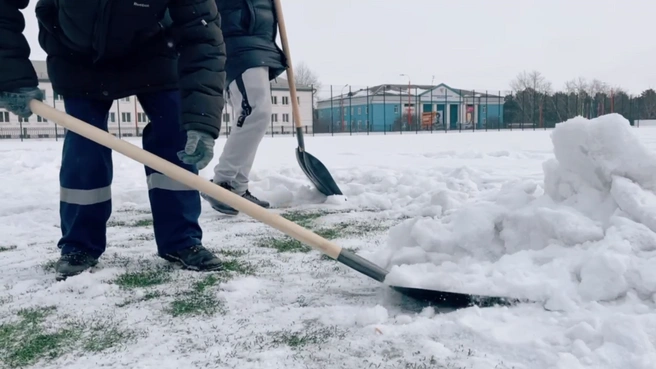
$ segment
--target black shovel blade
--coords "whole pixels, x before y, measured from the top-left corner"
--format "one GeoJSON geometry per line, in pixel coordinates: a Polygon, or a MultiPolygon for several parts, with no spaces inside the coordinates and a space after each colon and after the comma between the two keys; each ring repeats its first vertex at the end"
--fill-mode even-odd
{"type": "MultiPolygon", "coordinates": [[[[434,290],[387,285],[393,290],[401,294],[404,298],[403,305],[418,307],[424,307],[433,306],[440,310],[447,309],[455,310],[475,306],[483,307],[500,306],[511,306],[520,303],[530,303],[531,301],[498,296],[490,296],[434,290]]],[[[346,249],[342,249],[337,260],[339,262],[379,282],[383,283],[390,272],[386,270],[366,259],[346,249]]]]}
{"type": "Polygon", "coordinates": [[[505,306],[512,306],[521,303],[530,303],[531,301],[508,297],[479,295],[453,292],[394,286],[389,286],[394,290],[405,296],[410,298],[416,302],[429,306],[434,306],[439,308],[458,309],[475,306],[482,307],[505,306]]]}
{"type": "Polygon", "coordinates": [[[297,160],[302,170],[319,191],[326,196],[339,195],[343,195],[343,194],[328,170],[317,158],[308,153],[297,148],[296,153],[297,160]]]}

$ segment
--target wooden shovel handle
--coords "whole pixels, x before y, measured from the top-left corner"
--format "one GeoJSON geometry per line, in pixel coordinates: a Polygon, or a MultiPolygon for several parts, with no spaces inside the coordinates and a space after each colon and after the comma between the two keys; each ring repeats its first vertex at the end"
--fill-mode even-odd
{"type": "Polygon", "coordinates": [[[118,152],[142,164],[150,167],[181,183],[208,195],[217,200],[223,202],[261,222],[266,224],[305,244],[322,252],[333,259],[338,259],[342,248],[311,231],[301,226],[263,208],[203,178],[157,156],[130,143],[114,136],[107,132],[49,106],[37,100],[32,100],[29,105],[33,113],[39,115],[99,144],[118,152]]]}
{"type": "Polygon", "coordinates": [[[287,35],[286,27],[282,10],[281,0],[274,0],[274,5],[277,17],[283,51],[287,61],[288,66],[286,72],[288,80],[292,104],[292,110],[294,122],[297,129],[301,129],[302,125],[297,95],[295,79],[293,69],[293,65],[291,57],[287,35]]]}

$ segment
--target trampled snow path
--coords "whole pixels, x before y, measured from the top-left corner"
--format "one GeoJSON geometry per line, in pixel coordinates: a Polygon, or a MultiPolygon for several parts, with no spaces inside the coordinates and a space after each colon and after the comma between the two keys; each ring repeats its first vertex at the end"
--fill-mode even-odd
{"type": "MultiPolygon", "coordinates": [[[[108,233],[110,245],[97,270],[57,284],[49,267],[58,254],[58,170],[61,141],[0,141],[0,231],[0,360],[31,363],[34,368],[169,368],[192,367],[225,368],[533,368],[651,368],[656,359],[656,317],[654,313],[656,226],[652,152],[656,147],[656,129],[623,127],[621,121],[611,121],[598,131],[574,124],[558,128],[556,160],[549,131],[307,137],[307,149],[325,163],[349,199],[346,203],[328,203],[312,189],[295,162],[293,138],[265,138],[256,162],[252,191],[281,209],[276,210],[336,238],[336,242],[386,266],[412,264],[393,268],[393,278],[408,283],[481,292],[500,292],[549,300],[545,307],[529,305],[510,308],[472,308],[446,314],[401,310],[381,285],[314,252],[278,252],[267,238],[282,235],[244,216],[224,219],[205,205],[202,219],[206,245],[237,263],[237,272],[214,280],[193,272],[165,269],[166,263],[154,257],[155,246],[150,235],[148,205],[142,165],[115,153],[114,213],[108,233]],[[46,352],[35,333],[46,334],[56,359],[33,362],[34,352],[46,352]],[[18,331],[31,323],[39,332],[18,331]],[[128,273],[142,270],[151,272],[140,276],[128,273]],[[626,135],[638,133],[639,140],[626,135]]],[[[201,174],[211,177],[211,167],[201,174]]]]}

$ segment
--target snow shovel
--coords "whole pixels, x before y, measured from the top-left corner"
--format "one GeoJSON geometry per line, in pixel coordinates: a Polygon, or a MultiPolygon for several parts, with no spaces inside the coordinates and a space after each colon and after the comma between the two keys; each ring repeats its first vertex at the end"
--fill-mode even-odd
{"type": "MultiPolygon", "coordinates": [[[[324,238],[315,233],[221,187],[185,169],[100,129],[36,100],[32,100],[29,105],[33,113],[50,120],[88,139],[122,154],[144,165],[148,166],[177,181],[228,205],[252,217],[321,252],[343,264],[379,282],[384,282],[388,271],[324,238]]],[[[513,305],[521,300],[490,296],[483,296],[460,293],[403,287],[399,286],[390,286],[395,290],[417,302],[440,307],[455,309],[471,306],[513,305]]]]}
{"type": "Polygon", "coordinates": [[[274,6],[276,10],[284,53],[287,61],[288,67],[286,71],[291,97],[293,118],[295,123],[298,146],[296,150],[296,158],[302,170],[319,191],[326,196],[339,195],[343,195],[340,189],[324,164],[315,157],[305,151],[305,149],[298,98],[297,99],[296,87],[286,30],[280,0],[274,0],[274,6]]]}

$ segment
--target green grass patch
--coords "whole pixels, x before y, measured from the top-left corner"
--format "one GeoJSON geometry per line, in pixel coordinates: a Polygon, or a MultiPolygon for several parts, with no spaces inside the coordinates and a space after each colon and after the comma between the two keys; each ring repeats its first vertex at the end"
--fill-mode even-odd
{"type": "Polygon", "coordinates": [[[153,225],[153,219],[151,218],[147,218],[145,219],[141,219],[134,222],[129,226],[131,227],[148,227],[153,225]]]}
{"type": "Polygon", "coordinates": [[[213,273],[206,276],[193,284],[191,289],[180,294],[173,300],[165,311],[174,317],[187,316],[211,316],[218,313],[223,315],[226,311],[222,303],[215,296],[212,292],[211,289],[222,281],[222,275],[213,273]]]}
{"type": "Polygon", "coordinates": [[[0,325],[0,361],[10,368],[17,368],[34,365],[41,360],[52,360],[79,348],[85,351],[99,352],[127,341],[135,336],[134,332],[123,329],[116,325],[100,324],[93,322],[82,322],[71,320],[59,320],[60,326],[54,328],[46,327],[45,323],[47,318],[57,310],[53,306],[21,309],[17,314],[18,320],[0,325]]]}
{"type": "Polygon", "coordinates": [[[306,228],[312,228],[315,220],[330,213],[323,211],[315,211],[311,212],[301,211],[288,211],[280,215],[288,220],[298,224],[306,228]]]}
{"type": "Polygon", "coordinates": [[[233,273],[243,275],[254,275],[256,270],[255,266],[252,264],[247,262],[243,262],[236,259],[231,259],[227,260],[224,260],[223,263],[224,268],[224,272],[233,273]]]}
{"type": "Polygon", "coordinates": [[[225,311],[223,304],[210,294],[192,292],[188,292],[181,295],[172,301],[169,307],[166,311],[174,317],[187,316],[199,316],[197,315],[211,316],[217,313],[224,313],[225,311]]]}
{"type": "Polygon", "coordinates": [[[13,250],[17,249],[17,246],[15,245],[11,245],[7,246],[0,246],[0,252],[4,252],[13,250]]]}
{"type": "Polygon", "coordinates": [[[124,221],[116,220],[111,220],[107,222],[107,227],[135,227],[133,228],[142,227],[148,227],[153,225],[153,219],[151,218],[146,218],[144,219],[140,219],[130,223],[124,221]]]}
{"type": "Polygon", "coordinates": [[[136,303],[140,302],[147,301],[164,296],[165,295],[158,291],[150,291],[145,293],[142,297],[134,299],[128,299],[120,303],[115,304],[118,307],[123,307],[136,303]]]}
{"type": "Polygon", "coordinates": [[[287,236],[282,237],[278,238],[269,237],[261,239],[258,243],[258,246],[266,248],[271,248],[276,250],[281,253],[290,252],[299,252],[306,253],[312,250],[309,246],[305,245],[298,241],[292,238],[287,236]]]}
{"type": "Polygon", "coordinates": [[[49,272],[54,271],[56,266],[57,260],[49,260],[41,264],[41,267],[44,271],[49,272]]]}
{"type": "Polygon", "coordinates": [[[160,268],[150,270],[131,272],[126,272],[118,276],[114,281],[114,283],[125,289],[129,289],[149,287],[158,285],[169,282],[171,280],[170,273],[170,269],[160,268]]]}
{"type": "Polygon", "coordinates": [[[336,327],[331,327],[323,326],[317,327],[311,326],[299,331],[284,330],[269,333],[272,340],[272,344],[275,346],[287,346],[293,349],[298,349],[310,345],[317,345],[326,343],[332,338],[341,338],[345,337],[345,333],[336,327]]]}
{"type": "Polygon", "coordinates": [[[368,223],[346,222],[340,222],[340,223],[314,230],[314,232],[327,239],[334,239],[342,237],[363,236],[368,234],[386,231],[387,227],[376,224],[368,223]]]}
{"type": "Polygon", "coordinates": [[[86,351],[95,353],[104,351],[118,346],[124,343],[132,340],[136,337],[136,333],[133,331],[123,329],[117,324],[113,322],[102,322],[98,321],[90,325],[88,329],[89,333],[85,338],[83,348],[86,351]]]}
{"type": "Polygon", "coordinates": [[[192,291],[196,292],[197,293],[201,293],[205,292],[207,288],[217,285],[221,280],[217,275],[213,274],[209,274],[199,281],[195,282],[193,286],[192,291]]]}

